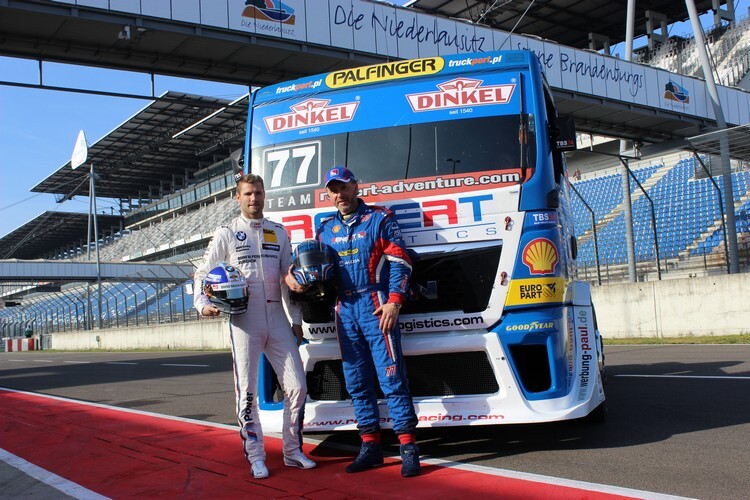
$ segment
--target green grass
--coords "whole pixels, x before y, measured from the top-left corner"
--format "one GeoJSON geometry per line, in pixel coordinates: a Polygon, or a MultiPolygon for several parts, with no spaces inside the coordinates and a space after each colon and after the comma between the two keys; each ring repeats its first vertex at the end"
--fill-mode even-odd
{"type": "Polygon", "coordinates": [[[662,338],[610,338],[603,336],[605,345],[623,345],[646,344],[750,344],[750,334],[739,334],[737,335],[707,336],[690,336],[662,338]]]}

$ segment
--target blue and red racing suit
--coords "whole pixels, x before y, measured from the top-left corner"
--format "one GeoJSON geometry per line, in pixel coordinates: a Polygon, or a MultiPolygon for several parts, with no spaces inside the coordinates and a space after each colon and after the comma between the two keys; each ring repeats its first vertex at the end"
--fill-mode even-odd
{"type": "Polygon", "coordinates": [[[336,328],[340,346],[347,391],[351,395],[360,435],[374,433],[381,428],[374,381],[376,375],[387,403],[394,430],[397,434],[413,432],[418,423],[407,379],[401,344],[401,335],[398,323],[387,336],[379,329],[379,316],[372,315],[379,306],[388,302],[402,303],[407,296],[411,265],[398,225],[390,211],[384,208],[366,205],[360,198],[358,208],[345,222],[339,213],[323,221],[318,229],[317,239],[333,249],[337,272],[336,328]]]}

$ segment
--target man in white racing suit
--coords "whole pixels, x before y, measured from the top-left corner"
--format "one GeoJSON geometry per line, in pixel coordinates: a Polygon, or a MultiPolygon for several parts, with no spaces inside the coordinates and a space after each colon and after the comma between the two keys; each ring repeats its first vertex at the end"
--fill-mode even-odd
{"type": "Polygon", "coordinates": [[[241,271],[246,279],[249,299],[246,313],[231,315],[230,329],[233,357],[235,389],[237,403],[236,410],[246,457],[251,465],[251,472],[254,478],[268,477],[262,432],[258,412],[257,390],[260,355],[264,353],[272,366],[285,393],[283,419],[283,452],[285,465],[307,469],[314,468],[317,464],[302,453],[302,431],[307,388],[304,370],[298,348],[302,340],[301,313],[300,307],[289,300],[289,291],[283,279],[291,266],[291,246],[285,227],[263,218],[265,195],[263,180],[259,176],[247,174],[238,181],[236,197],[242,214],[227,225],[217,228],[206,251],[203,262],[195,273],[194,302],[196,309],[204,316],[216,316],[220,311],[203,292],[202,284],[205,277],[221,260],[228,263],[241,271]],[[281,300],[285,302],[293,323],[292,328],[281,300]]]}

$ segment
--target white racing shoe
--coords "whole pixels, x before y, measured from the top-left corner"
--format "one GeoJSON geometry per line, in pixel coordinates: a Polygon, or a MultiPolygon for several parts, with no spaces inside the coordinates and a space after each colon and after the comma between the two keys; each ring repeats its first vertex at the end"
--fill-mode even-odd
{"type": "Polygon", "coordinates": [[[310,469],[314,468],[318,465],[306,456],[303,452],[299,452],[292,455],[284,455],[284,465],[291,467],[295,467],[303,469],[310,469]]]}
{"type": "Polygon", "coordinates": [[[260,479],[266,478],[269,476],[269,472],[263,460],[259,460],[251,463],[251,473],[253,478],[260,479]]]}

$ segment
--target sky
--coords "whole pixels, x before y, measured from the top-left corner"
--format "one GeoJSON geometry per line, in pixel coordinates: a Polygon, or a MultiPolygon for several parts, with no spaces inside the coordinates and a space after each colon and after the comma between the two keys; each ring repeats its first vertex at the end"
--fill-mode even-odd
{"type": "MultiPolygon", "coordinates": [[[[0,84],[0,238],[20,227],[45,211],[88,212],[88,197],[78,197],[59,205],[52,195],[30,192],[32,188],[69,161],[79,132],[83,130],[89,144],[93,144],[150,103],[146,100],[141,100],[15,87],[0,84]]],[[[151,77],[145,74],[51,63],[43,63],[43,81],[45,85],[145,95],[151,94],[151,77]]],[[[248,87],[242,86],[176,78],[156,75],[154,82],[156,96],[170,90],[233,100],[248,92],[248,87]]],[[[39,82],[38,62],[30,60],[0,57],[0,81],[6,81],[35,84],[39,82]]],[[[735,0],[737,18],[747,16],[750,0],[735,0]]],[[[670,34],[681,35],[692,32],[689,23],[680,23],[669,28],[670,34]]],[[[97,205],[98,213],[109,213],[114,204],[111,200],[98,200],[97,205]]],[[[612,48],[615,53],[624,53],[624,42],[612,48]]],[[[712,25],[712,18],[704,16],[703,25],[712,25]]],[[[636,48],[645,44],[636,39],[636,48]]]]}

